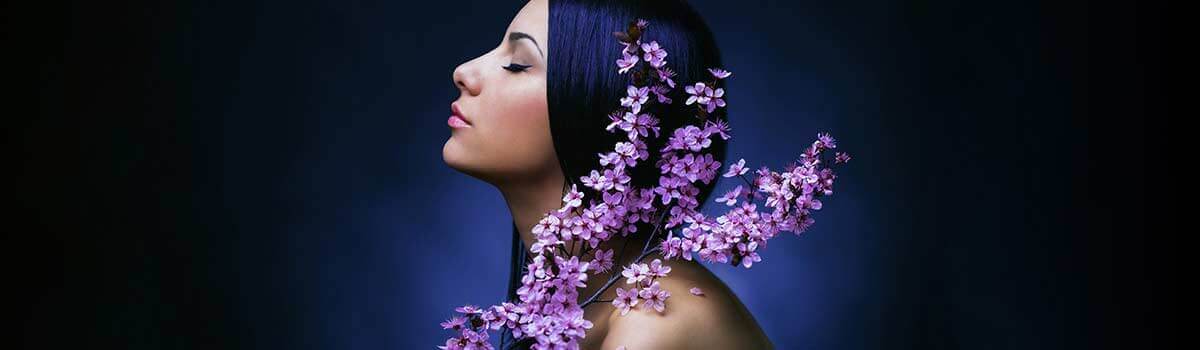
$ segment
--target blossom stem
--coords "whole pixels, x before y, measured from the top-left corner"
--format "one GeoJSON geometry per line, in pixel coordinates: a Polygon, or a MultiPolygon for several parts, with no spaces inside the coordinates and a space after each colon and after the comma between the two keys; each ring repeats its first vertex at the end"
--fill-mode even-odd
{"type": "MultiPolygon", "coordinates": [[[[581,308],[585,307],[594,302],[598,301],[598,297],[603,294],[603,292],[612,286],[616,281],[620,279],[621,275],[620,274],[616,274],[614,269],[614,275],[595,293],[590,297],[583,303],[581,304],[581,308]]],[[[660,250],[656,247],[644,252],[632,262],[634,263],[639,262],[647,256],[660,250]]]]}
{"type": "Polygon", "coordinates": [[[752,191],[756,190],[756,186],[750,181],[746,178],[744,174],[740,174],[737,176],[747,183],[747,186],[749,186],[749,190],[752,191]]]}
{"type": "MultiPolygon", "coordinates": [[[[662,226],[662,219],[663,221],[670,210],[664,210],[662,214],[661,214],[654,230],[647,239],[647,241],[641,253],[632,263],[636,263],[639,262],[647,256],[659,250],[659,247],[649,248],[650,244],[662,226]]],[[[621,275],[616,273],[616,269],[614,269],[612,275],[601,288],[596,291],[593,295],[580,305],[581,308],[585,307],[598,300],[599,297],[618,280],[620,279],[621,275]]]]}

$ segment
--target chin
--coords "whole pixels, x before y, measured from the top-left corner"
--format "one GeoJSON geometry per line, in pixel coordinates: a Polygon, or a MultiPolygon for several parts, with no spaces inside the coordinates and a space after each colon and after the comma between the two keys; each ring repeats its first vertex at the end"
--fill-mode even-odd
{"type": "Polygon", "coordinates": [[[458,144],[453,137],[450,137],[444,145],[442,151],[443,161],[450,167],[463,172],[463,153],[460,147],[462,146],[458,144]]]}
{"type": "Polygon", "coordinates": [[[477,164],[473,165],[475,163],[470,160],[470,152],[462,148],[462,145],[452,137],[444,144],[442,152],[443,161],[451,168],[467,175],[478,178],[477,164]]]}

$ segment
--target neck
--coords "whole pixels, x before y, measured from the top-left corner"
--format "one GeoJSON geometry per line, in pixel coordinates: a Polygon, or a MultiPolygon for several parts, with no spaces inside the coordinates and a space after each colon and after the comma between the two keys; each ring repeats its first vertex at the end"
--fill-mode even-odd
{"type": "MultiPolygon", "coordinates": [[[[550,176],[549,178],[517,184],[513,183],[498,186],[510,210],[524,249],[528,251],[536,239],[531,230],[546,213],[563,207],[562,198],[569,189],[564,189],[564,180],[562,176],[550,176]]],[[[600,244],[598,250],[614,249],[614,265],[609,272],[603,273],[592,272],[586,287],[580,290],[581,300],[591,295],[599,289],[610,276],[620,273],[622,266],[631,262],[640,254],[645,245],[649,232],[639,232],[623,238],[617,232],[608,240],[600,244]]],[[[569,244],[565,247],[571,255],[580,255],[584,248],[582,244],[569,244]]],[[[584,261],[592,259],[594,250],[589,247],[588,252],[579,258],[584,261]]],[[[604,294],[603,299],[610,299],[615,296],[614,290],[610,288],[604,294]]],[[[662,255],[652,254],[643,263],[662,255]]],[[[588,198],[584,198],[585,206],[588,198]]]]}
{"type": "Polygon", "coordinates": [[[545,213],[562,208],[562,197],[566,194],[563,189],[564,179],[560,176],[550,176],[544,179],[519,183],[504,184],[498,187],[508,206],[519,235],[527,251],[536,240],[532,233],[532,229],[541,219],[545,213]]]}

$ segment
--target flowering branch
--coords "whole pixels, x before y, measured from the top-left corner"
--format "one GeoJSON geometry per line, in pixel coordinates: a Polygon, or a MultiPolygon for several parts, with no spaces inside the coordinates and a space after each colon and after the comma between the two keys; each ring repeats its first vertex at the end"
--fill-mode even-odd
{"type": "MultiPolygon", "coordinates": [[[[693,254],[703,261],[727,263],[748,268],[762,260],[757,251],[781,231],[800,234],[813,224],[812,213],[823,207],[820,197],[832,195],[835,175],[822,158],[825,151],[838,147],[829,134],[821,134],[785,171],[775,172],[764,166],[756,170],[753,181],[747,178],[744,158],[728,167],[722,177],[740,177],[747,186],[739,185],[714,201],[733,208],[714,219],[699,212],[697,181],[709,184],[716,179],[722,166],[707,150],[712,144],[714,134],[727,141],[731,138],[728,124],[716,115],[717,109],[726,107],[722,82],[733,74],[720,68],[708,68],[711,79],[683,86],[688,96],[683,105],[696,105],[697,124],[687,124],[673,130],[654,165],[660,170],[658,185],[651,188],[633,187],[628,171],[650,157],[646,137],[660,137],[659,120],[648,111],[653,104],[672,105],[669,93],[676,87],[675,72],[666,66],[668,54],[656,41],[642,42],[648,23],[640,19],[629,24],[627,31],[613,33],[623,47],[616,63],[619,75],[629,73],[631,80],[619,108],[609,115],[608,132],[624,132],[627,141],[617,142],[611,152],[598,154],[601,167],[580,178],[581,184],[596,191],[600,198],[588,198],[573,184],[560,209],[546,213],[531,230],[537,240],[529,247],[533,257],[516,293],[519,299],[481,309],[469,304],[455,309],[462,316],[455,316],[440,325],[458,334],[448,339],[441,349],[491,349],[488,332],[503,329],[511,330],[515,339],[534,339],[533,349],[576,348],[593,324],[584,318],[583,307],[596,302],[609,302],[624,315],[636,306],[664,313],[666,300],[672,296],[657,282],[672,271],[662,260],[693,260],[693,254]],[[598,247],[616,235],[636,234],[639,223],[655,224],[638,256],[609,278],[600,289],[580,303],[578,289],[585,287],[590,274],[611,271],[614,251],[598,247]],[[615,299],[602,300],[598,298],[623,277],[630,289],[617,288],[615,299]],[[755,201],[765,197],[764,207],[774,209],[769,213],[759,213],[755,201]],[[642,259],[659,252],[663,258],[642,264],[642,259]],[[661,230],[665,237],[658,245],[651,246],[661,230]],[[579,244],[579,255],[572,255],[579,244]]],[[[838,151],[832,164],[846,163],[851,157],[838,151]]],[[[693,288],[692,295],[703,293],[693,288]]]]}
{"type": "MultiPolygon", "coordinates": [[[[666,212],[664,211],[660,217],[654,231],[647,239],[645,244],[639,256],[634,259],[633,263],[639,262],[651,254],[660,250],[657,248],[650,248],[650,244],[660,229],[662,220],[665,216],[666,212]]],[[[614,273],[601,288],[597,290],[594,294],[581,304],[581,308],[590,305],[619,279],[620,275],[614,273]]]]}

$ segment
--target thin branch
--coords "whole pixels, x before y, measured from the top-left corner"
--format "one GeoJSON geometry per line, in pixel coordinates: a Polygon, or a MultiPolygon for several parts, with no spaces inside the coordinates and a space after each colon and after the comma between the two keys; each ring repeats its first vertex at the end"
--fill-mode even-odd
{"type": "MultiPolygon", "coordinates": [[[[641,254],[636,258],[634,259],[632,263],[636,263],[640,261],[650,254],[659,250],[659,246],[651,249],[649,247],[654,238],[662,228],[662,222],[668,214],[669,210],[664,209],[658,220],[654,230],[648,237],[641,254]]],[[[582,302],[581,307],[585,307],[590,304],[596,301],[600,295],[601,295],[617,281],[621,275],[616,272],[617,271],[614,267],[612,275],[605,284],[583,303],[582,302]]],[[[629,243],[627,239],[625,243],[629,243]]],[[[624,246],[621,250],[624,251],[624,246]]]]}
{"type": "Polygon", "coordinates": [[[739,174],[738,177],[745,181],[749,187],[749,191],[753,191],[757,189],[755,185],[750,181],[746,178],[744,174],[739,174]]]}
{"type": "MultiPolygon", "coordinates": [[[[595,293],[579,306],[583,308],[596,301],[599,296],[601,295],[617,281],[621,275],[616,273],[615,268],[613,271],[613,276],[595,293]]],[[[634,263],[639,262],[647,256],[659,250],[660,248],[656,247],[644,252],[635,259],[633,261],[634,263]]]]}

